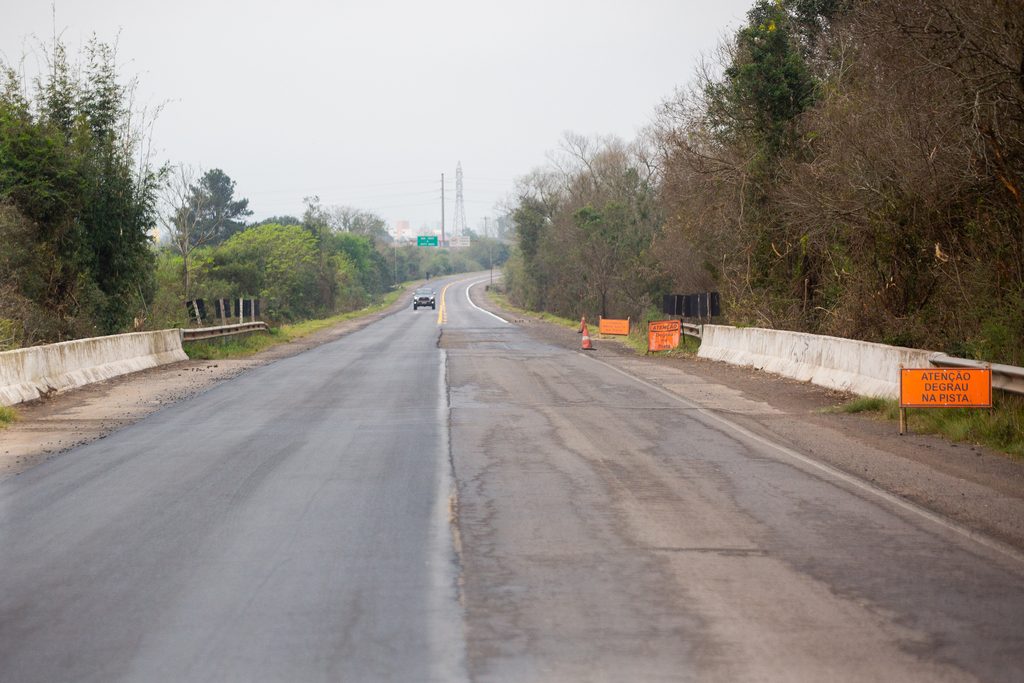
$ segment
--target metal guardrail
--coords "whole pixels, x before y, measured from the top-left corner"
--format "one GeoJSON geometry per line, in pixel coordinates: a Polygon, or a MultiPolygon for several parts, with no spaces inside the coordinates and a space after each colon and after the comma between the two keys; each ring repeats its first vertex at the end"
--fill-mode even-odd
{"type": "Polygon", "coordinates": [[[992,387],[1008,392],[1018,394],[1024,394],[1024,368],[999,364],[990,364],[948,356],[944,354],[935,354],[928,361],[936,367],[984,368],[991,367],[992,373],[992,387]]]}
{"type": "Polygon", "coordinates": [[[180,337],[182,342],[191,341],[198,341],[251,333],[257,331],[265,331],[269,330],[268,323],[261,321],[250,322],[230,325],[216,326],[212,327],[180,329],[180,337]]]}
{"type": "Polygon", "coordinates": [[[702,339],[702,326],[685,323],[682,323],[682,330],[684,335],[697,338],[698,339],[702,339]]]}

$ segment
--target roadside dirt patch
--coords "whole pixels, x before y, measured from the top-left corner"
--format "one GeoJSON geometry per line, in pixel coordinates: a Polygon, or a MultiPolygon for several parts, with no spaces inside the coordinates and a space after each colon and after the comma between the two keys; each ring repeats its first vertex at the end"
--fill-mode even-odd
{"type": "Polygon", "coordinates": [[[121,376],[14,406],[20,420],[5,430],[0,430],[0,480],[13,476],[59,454],[105,437],[165,407],[190,398],[252,369],[341,338],[399,310],[410,303],[411,293],[407,291],[389,308],[357,318],[351,319],[292,342],[271,347],[249,357],[215,360],[189,360],[121,376]]]}

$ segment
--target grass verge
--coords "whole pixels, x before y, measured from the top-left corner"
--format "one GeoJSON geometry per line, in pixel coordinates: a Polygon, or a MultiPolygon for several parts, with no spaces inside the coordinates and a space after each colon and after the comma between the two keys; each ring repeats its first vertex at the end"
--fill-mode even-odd
{"type": "Polygon", "coordinates": [[[0,406],[0,429],[5,429],[18,420],[18,414],[14,409],[6,406],[0,406]]]}
{"type": "Polygon", "coordinates": [[[863,412],[878,413],[887,420],[897,420],[899,406],[898,401],[879,397],[857,397],[842,405],[838,410],[832,412],[858,413],[863,412]]]}
{"type": "Polygon", "coordinates": [[[299,339],[347,320],[359,317],[385,309],[394,303],[404,291],[404,288],[387,293],[381,303],[359,310],[337,315],[329,318],[307,321],[293,325],[284,325],[278,328],[273,328],[267,333],[261,333],[242,338],[234,339],[222,344],[215,341],[210,343],[190,342],[182,346],[190,359],[214,360],[252,355],[269,347],[299,339]]]}
{"type": "Polygon", "coordinates": [[[487,292],[491,299],[503,309],[537,318],[543,321],[550,322],[566,327],[579,329],[580,322],[553,315],[548,313],[531,311],[515,307],[502,292],[492,288],[487,292]]]}
{"type": "MultiPolygon", "coordinates": [[[[914,433],[941,435],[954,441],[982,444],[994,450],[1024,458],[1024,396],[995,392],[993,399],[993,409],[945,408],[907,409],[908,426],[914,433]]],[[[889,421],[899,421],[899,405],[897,400],[891,399],[861,397],[852,400],[840,407],[838,411],[851,413],[872,412],[889,421]]]]}
{"type": "Polygon", "coordinates": [[[222,342],[215,339],[203,342],[186,342],[181,346],[190,359],[197,360],[213,360],[247,356],[258,352],[272,346],[290,341],[280,328],[272,328],[266,333],[258,332],[246,337],[235,338],[222,342]]]}

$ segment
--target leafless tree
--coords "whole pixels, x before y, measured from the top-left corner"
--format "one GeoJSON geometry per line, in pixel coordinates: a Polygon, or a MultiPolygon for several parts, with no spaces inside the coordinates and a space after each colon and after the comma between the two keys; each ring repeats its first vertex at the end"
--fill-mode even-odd
{"type": "Polygon", "coordinates": [[[161,215],[161,221],[168,230],[173,247],[183,256],[183,293],[186,301],[191,300],[196,267],[195,260],[195,251],[209,242],[216,236],[219,226],[203,221],[212,200],[209,194],[202,192],[198,187],[198,181],[203,175],[203,171],[182,163],[172,167],[169,171],[162,193],[164,209],[161,215]]]}
{"type": "Polygon", "coordinates": [[[326,221],[332,232],[338,233],[343,232],[359,235],[371,239],[387,236],[387,225],[385,220],[375,213],[350,206],[331,206],[326,211],[326,221]]]}

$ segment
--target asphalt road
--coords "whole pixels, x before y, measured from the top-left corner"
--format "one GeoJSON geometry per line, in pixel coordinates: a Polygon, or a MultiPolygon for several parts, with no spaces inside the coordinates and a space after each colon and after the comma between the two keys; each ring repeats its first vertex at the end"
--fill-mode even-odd
{"type": "Polygon", "coordinates": [[[448,282],[444,310],[401,311],[342,339],[260,368],[0,483],[0,681],[896,681],[1024,681],[1024,559],[1012,550],[743,427],[735,418],[771,408],[724,391],[711,408],[695,399],[684,375],[661,387],[638,377],[628,362],[557,348],[471,304],[464,275],[431,284],[440,292],[448,282]]]}

